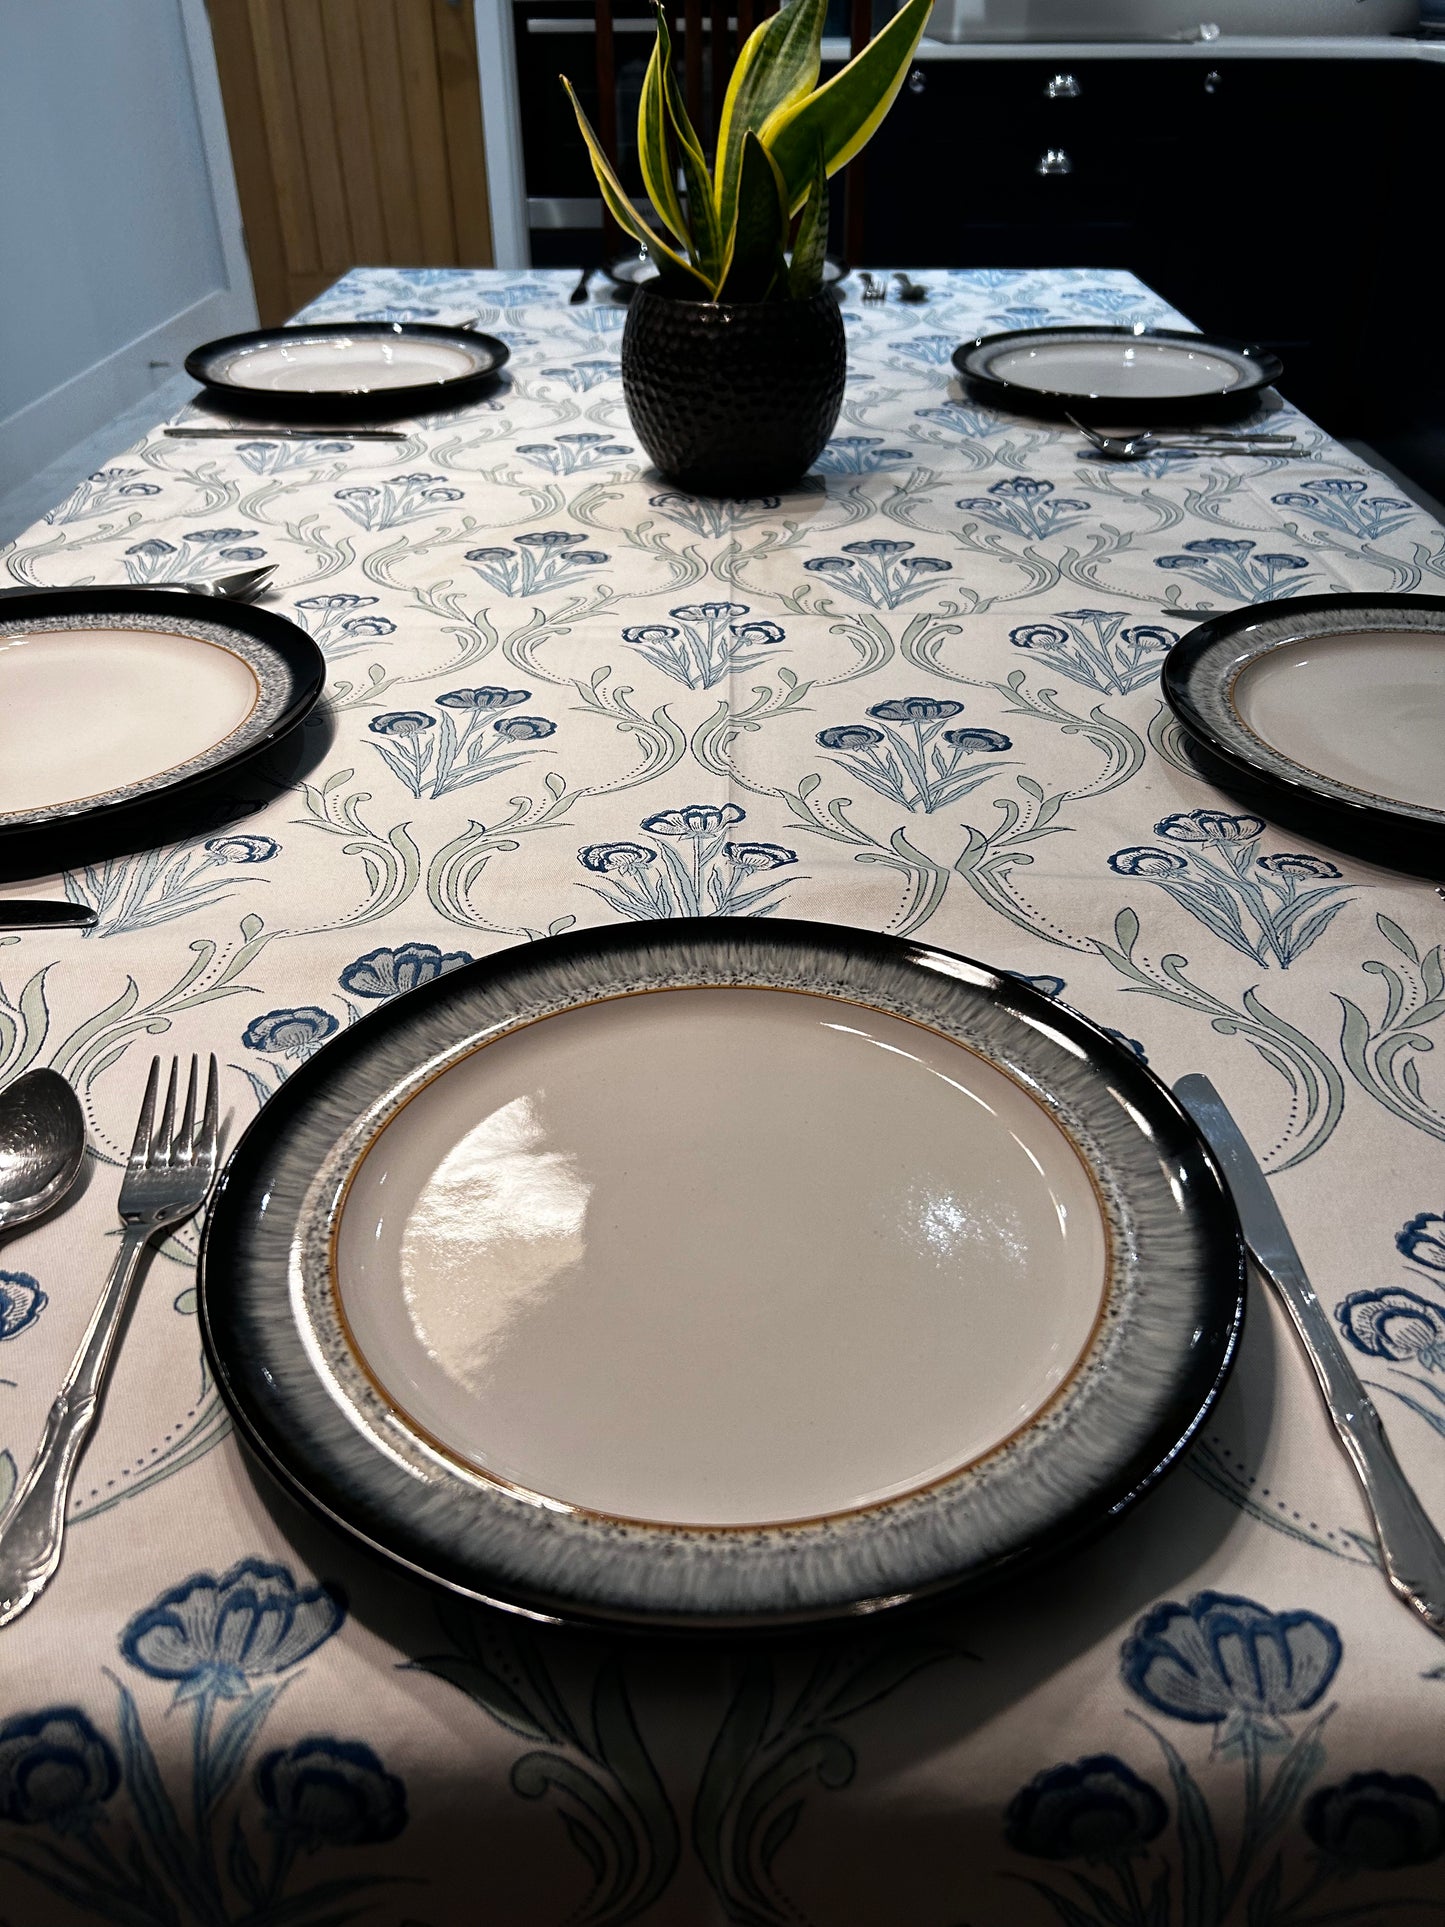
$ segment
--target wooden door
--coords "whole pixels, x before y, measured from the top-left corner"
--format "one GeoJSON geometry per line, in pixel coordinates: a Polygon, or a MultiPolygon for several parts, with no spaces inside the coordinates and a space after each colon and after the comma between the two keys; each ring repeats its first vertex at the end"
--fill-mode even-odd
{"type": "Polygon", "coordinates": [[[352,266],[486,266],[492,259],[472,0],[207,0],[260,321],[276,326],[352,266]]]}

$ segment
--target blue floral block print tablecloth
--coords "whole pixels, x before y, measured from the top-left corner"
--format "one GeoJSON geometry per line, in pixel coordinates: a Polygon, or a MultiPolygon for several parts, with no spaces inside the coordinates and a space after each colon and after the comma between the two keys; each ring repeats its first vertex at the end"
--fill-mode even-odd
{"type": "MultiPolygon", "coordinates": [[[[1200,612],[1327,590],[1445,590],[1445,531],[1287,406],[1303,450],[1265,462],[1176,456],[1110,466],[1065,432],[973,406],[950,385],[952,348],[976,332],[1055,321],[1178,320],[1129,276],[1085,271],[930,274],[927,304],[867,306],[845,291],[851,374],[837,437],[794,493],[729,503],[681,495],[646,468],[619,390],[620,305],[567,305],[572,274],[377,270],[348,274],[308,316],[478,320],[514,350],[495,396],[392,442],[144,439],[83,484],[6,556],[15,584],[187,581],[262,559],[279,567],[274,605],[313,633],[332,669],[304,778],[191,840],[39,884],[97,908],[95,931],[0,938],[0,1068],[54,1064],[83,1094],[94,1155],[87,1191],[61,1216],[0,1250],[0,1482],[26,1462],[107,1264],[118,1168],[153,1049],[218,1052],[233,1134],[306,1056],[379,1001],[502,946],[592,921],[781,913],[921,936],[1019,973],[1107,1026],[1166,1078],[1206,1070],[1257,1145],[1309,1266],[1425,1500],[1445,1519],[1445,906],[1433,889],[1278,832],[1193,775],[1157,687],[1160,659],[1200,612]]],[[[1292,1341],[1260,1298],[1229,1390],[1186,1462],[1113,1533],[1019,1591],[869,1641],[702,1648],[575,1637],[465,1608],[383,1569],[252,1481],[200,1360],[189,1229],[153,1262],[79,1486],[60,1578],[0,1642],[0,1918],[11,1927],[268,1927],[739,1923],[739,1927],[1293,1927],[1445,1919],[1445,1647],[1390,1598],[1362,1509],[1292,1341]]]]}

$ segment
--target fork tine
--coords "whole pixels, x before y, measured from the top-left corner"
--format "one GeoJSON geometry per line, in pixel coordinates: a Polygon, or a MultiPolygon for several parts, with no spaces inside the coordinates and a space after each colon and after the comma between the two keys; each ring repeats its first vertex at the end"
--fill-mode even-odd
{"type": "Polygon", "coordinates": [[[216,1056],[212,1053],[209,1060],[209,1069],[201,1133],[197,1149],[197,1160],[209,1169],[214,1167],[218,1149],[218,1070],[216,1056]]]}
{"type": "Polygon", "coordinates": [[[186,1098],[179,1136],[175,1145],[175,1157],[188,1164],[194,1157],[195,1141],[196,1102],[199,1070],[199,1057],[193,1053],[190,1065],[186,1098]]]}
{"type": "Polygon", "coordinates": [[[178,1059],[173,1057],[159,1130],[153,1144],[150,1162],[166,1164],[171,1163],[174,1147],[175,1106],[178,1078],[178,1059]]]}
{"type": "Polygon", "coordinates": [[[157,1055],[152,1061],[129,1160],[130,1166],[135,1169],[144,1166],[149,1154],[160,1062],[157,1055]]]}

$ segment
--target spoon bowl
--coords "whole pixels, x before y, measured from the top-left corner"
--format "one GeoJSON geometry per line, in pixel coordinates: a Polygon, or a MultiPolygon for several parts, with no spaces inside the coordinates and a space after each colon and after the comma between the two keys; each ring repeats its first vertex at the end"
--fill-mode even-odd
{"type": "Polygon", "coordinates": [[[50,1208],[71,1189],[82,1166],[86,1145],[84,1118],[75,1092],[63,1076],[50,1069],[31,1069],[0,1090],[0,1229],[14,1228],[31,1220],[50,1208]]]}

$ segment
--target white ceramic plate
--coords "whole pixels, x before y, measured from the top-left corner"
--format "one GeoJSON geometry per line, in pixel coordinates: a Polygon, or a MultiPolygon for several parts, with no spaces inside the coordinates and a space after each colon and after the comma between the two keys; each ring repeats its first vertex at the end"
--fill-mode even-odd
{"type": "Polygon", "coordinates": [[[1241,1272],[1234,1221],[1190,1127],[1138,1060],[1024,986],[943,954],[819,926],[743,922],[610,929],[529,946],[445,977],[355,1028],[296,1074],[238,1149],[206,1233],[204,1325],[221,1386],[248,1435],[300,1492],[391,1556],[477,1595],[546,1612],[690,1626],[825,1617],[971,1582],[1108,1514],[1165,1464],[1213,1396],[1234,1344],[1241,1272]]]}
{"type": "Polygon", "coordinates": [[[1415,596],[1338,595],[1260,604],[1207,622],[1182,639],[1166,660],[1162,687],[1203,755],[1260,788],[1260,805],[1321,838],[1390,865],[1434,871],[1445,856],[1445,599],[1415,596]]]}
{"type": "Polygon", "coordinates": [[[268,747],[308,711],[324,681],[324,660],[305,632],[271,612],[160,589],[79,589],[0,594],[0,863],[14,864],[23,845],[38,852],[45,836],[61,827],[95,821],[175,793],[268,747]]]}
{"type": "Polygon", "coordinates": [[[331,417],[436,409],[461,404],[487,389],[510,355],[507,346],[495,338],[475,331],[419,323],[339,322],[260,331],[224,338],[195,349],[186,359],[186,371],[226,406],[265,404],[270,410],[331,417]]]}
{"type": "Polygon", "coordinates": [[[960,347],[952,358],[959,373],[987,398],[1033,412],[1098,414],[1101,404],[1123,409],[1133,423],[1177,419],[1186,405],[1191,419],[1202,420],[1216,412],[1236,412],[1282,371],[1278,359],[1261,351],[1179,331],[1133,327],[1084,326],[1029,329],[986,337],[960,347]]]}

